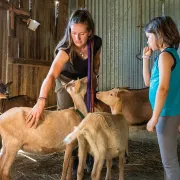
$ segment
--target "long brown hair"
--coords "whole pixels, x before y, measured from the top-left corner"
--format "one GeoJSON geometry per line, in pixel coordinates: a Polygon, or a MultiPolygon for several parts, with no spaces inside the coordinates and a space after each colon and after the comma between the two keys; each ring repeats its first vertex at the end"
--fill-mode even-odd
{"type": "Polygon", "coordinates": [[[153,33],[156,37],[157,39],[162,37],[163,43],[175,48],[176,49],[178,49],[180,41],[180,37],[178,29],[175,23],[172,19],[171,17],[167,16],[162,16],[152,19],[144,28],[145,32],[149,33],[153,33]]]}
{"type": "Polygon", "coordinates": [[[90,13],[87,9],[82,8],[74,11],[70,17],[69,21],[65,30],[65,32],[64,36],[60,41],[56,47],[54,53],[56,56],[58,52],[61,48],[63,50],[70,49],[70,52],[69,57],[71,62],[72,62],[72,58],[76,55],[75,46],[71,37],[71,25],[79,23],[88,25],[87,26],[87,30],[92,32],[90,37],[87,39],[90,40],[94,35],[95,30],[94,23],[94,22],[90,13]]]}

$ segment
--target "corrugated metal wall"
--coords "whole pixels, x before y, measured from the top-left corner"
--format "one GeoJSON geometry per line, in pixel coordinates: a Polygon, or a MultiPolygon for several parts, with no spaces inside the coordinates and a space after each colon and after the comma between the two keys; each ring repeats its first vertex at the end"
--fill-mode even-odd
{"type": "MultiPolygon", "coordinates": [[[[178,28],[180,32],[180,9],[179,11],[180,7],[180,1],[178,0],[164,0],[164,15],[168,15],[172,17],[176,23],[178,27],[178,28]]],[[[179,56],[180,54],[180,47],[178,50],[179,56]]]]}
{"type": "MultiPolygon", "coordinates": [[[[163,14],[172,16],[176,22],[180,24],[179,16],[180,0],[113,0],[85,0],[85,6],[89,9],[92,14],[95,21],[96,27],[96,32],[103,40],[103,44],[101,56],[101,64],[99,85],[99,89],[102,90],[111,89],[109,88],[127,86],[133,88],[140,88],[144,87],[142,75],[142,61],[137,60],[136,56],[141,57],[143,48],[146,44],[146,38],[142,26],[148,22],[152,18],[163,14]]],[[[155,52],[153,57],[157,55],[155,52]]]]}
{"type": "Polygon", "coordinates": [[[85,0],[68,0],[69,8],[69,15],[71,15],[71,14],[75,9],[80,8],[84,8],[85,4],[85,0]]]}

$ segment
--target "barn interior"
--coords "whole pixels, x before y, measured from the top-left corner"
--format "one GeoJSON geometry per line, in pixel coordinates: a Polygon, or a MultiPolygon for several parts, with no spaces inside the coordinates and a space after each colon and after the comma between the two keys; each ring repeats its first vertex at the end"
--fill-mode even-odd
{"type": "MultiPolygon", "coordinates": [[[[142,51],[147,42],[144,32],[143,27],[151,18],[162,15],[167,15],[172,17],[180,30],[180,1],[178,0],[0,0],[0,20],[1,24],[0,29],[0,80],[5,83],[12,82],[12,84],[8,87],[9,97],[24,95],[28,96],[32,101],[36,102],[39,96],[41,85],[49,70],[54,58],[54,50],[57,44],[63,36],[67,22],[72,11],[78,8],[87,8],[92,14],[96,27],[96,34],[102,38],[101,62],[98,85],[98,91],[103,91],[118,87],[129,87],[132,89],[140,89],[145,87],[143,80],[142,69],[142,51]],[[35,27],[33,30],[30,26],[31,21],[35,27]]],[[[163,180],[163,171],[157,139],[156,132],[151,133],[146,130],[146,124],[139,126],[130,126],[129,141],[129,155],[125,167],[125,180],[163,180]]],[[[62,170],[64,153],[57,153],[41,156],[33,154],[29,154],[19,153],[12,167],[11,176],[11,180],[55,180],[60,179],[62,170]]],[[[46,110],[55,110],[57,107],[56,102],[55,83],[47,96],[46,110]]],[[[119,178],[118,163],[114,161],[112,172],[112,179],[115,180],[119,178]]],[[[180,137],[178,134],[178,155],[180,160],[180,137]]],[[[102,173],[102,179],[105,179],[106,167],[104,166],[102,173]]],[[[85,180],[90,179],[90,174],[85,172],[85,180]]],[[[156,57],[158,53],[153,53],[152,58],[156,57]]],[[[143,113],[140,108],[138,113],[143,113]]],[[[180,55],[179,49],[178,54],[180,55]]]]}

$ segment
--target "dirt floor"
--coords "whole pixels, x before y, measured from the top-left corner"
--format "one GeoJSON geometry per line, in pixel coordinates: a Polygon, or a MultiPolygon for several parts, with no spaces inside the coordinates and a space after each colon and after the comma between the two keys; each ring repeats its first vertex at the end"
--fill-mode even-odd
{"type": "MultiPolygon", "coordinates": [[[[159,151],[158,147],[155,133],[151,133],[151,134],[144,130],[136,131],[132,130],[130,134],[129,149],[129,153],[128,162],[125,166],[125,180],[163,180],[163,171],[161,163],[159,151]]],[[[61,169],[62,171],[63,154],[55,154],[51,155],[41,156],[33,155],[29,155],[38,162],[34,162],[18,154],[12,168],[11,175],[11,180],[56,180],[60,179],[61,169]]],[[[117,180],[119,175],[118,172],[119,172],[117,167],[113,167],[112,172],[112,179],[117,180]]],[[[100,179],[105,179],[105,174],[106,170],[104,166],[102,173],[102,178],[100,179]]],[[[91,175],[86,173],[85,174],[84,180],[89,180],[91,175]]],[[[180,144],[178,141],[178,153],[180,156],[180,144]]]]}

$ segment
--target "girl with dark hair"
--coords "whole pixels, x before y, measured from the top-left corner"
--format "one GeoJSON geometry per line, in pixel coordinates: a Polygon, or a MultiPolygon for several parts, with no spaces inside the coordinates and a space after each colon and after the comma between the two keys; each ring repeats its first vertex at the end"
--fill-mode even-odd
{"type": "Polygon", "coordinates": [[[55,90],[57,94],[57,105],[58,109],[66,109],[73,106],[73,102],[70,96],[62,86],[61,82],[68,82],[72,80],[77,80],[75,79],[86,77],[88,74],[88,68],[89,59],[88,57],[89,55],[93,64],[91,71],[91,77],[93,78],[88,78],[88,83],[92,84],[91,87],[96,88],[96,77],[98,76],[100,63],[100,52],[102,44],[101,38],[93,34],[95,31],[94,22],[91,15],[88,10],[84,9],[79,9],[74,11],[71,16],[67,25],[64,36],[55,49],[55,58],[47,75],[42,85],[40,90],[40,94],[37,102],[27,117],[26,120],[28,127],[32,127],[36,128],[41,115],[43,111],[45,106],[45,102],[49,91],[52,87],[52,83],[56,80],[56,88],[55,90]]]}
{"type": "Polygon", "coordinates": [[[180,38],[178,30],[176,25],[171,17],[165,16],[161,17],[157,17],[151,20],[145,27],[145,32],[148,39],[148,47],[145,47],[143,51],[143,76],[145,85],[150,87],[149,92],[149,97],[150,101],[153,111],[152,117],[147,125],[147,130],[151,132],[156,129],[159,147],[163,165],[165,172],[165,180],[180,180],[180,168],[177,155],[177,140],[178,128],[180,124],[180,78],[179,74],[180,70],[180,59],[177,50],[179,46],[180,38]],[[155,58],[153,67],[151,71],[151,76],[149,70],[149,62],[152,51],[156,51],[159,50],[160,54],[155,58]]]}

